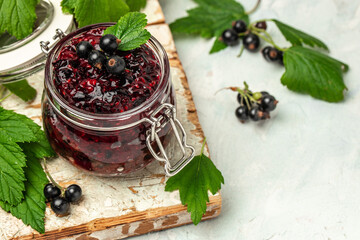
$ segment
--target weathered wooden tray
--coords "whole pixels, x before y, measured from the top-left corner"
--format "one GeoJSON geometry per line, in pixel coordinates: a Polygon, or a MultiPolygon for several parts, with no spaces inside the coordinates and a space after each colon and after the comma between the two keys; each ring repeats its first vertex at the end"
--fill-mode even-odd
{"type": "MultiPolygon", "coordinates": [[[[55,159],[49,163],[49,169],[53,176],[60,184],[65,186],[74,183],[81,185],[84,193],[84,200],[78,205],[72,206],[72,212],[69,216],[62,218],[57,218],[48,206],[46,210],[46,234],[40,235],[10,214],[0,210],[0,239],[80,239],[120,239],[153,231],[157,231],[191,223],[190,216],[185,207],[181,205],[178,192],[169,193],[164,191],[166,179],[163,168],[160,163],[154,162],[145,169],[134,175],[121,178],[101,178],[88,175],[61,159],[55,159]]],[[[177,55],[175,45],[169,27],[165,23],[163,13],[157,0],[149,0],[145,11],[148,15],[149,23],[148,30],[163,44],[170,58],[173,81],[177,94],[178,110],[178,117],[186,129],[190,143],[199,151],[204,137],[183,69],[177,55]]],[[[41,94],[43,87],[43,73],[41,72],[29,78],[30,83],[37,89],[39,94],[34,102],[30,104],[23,103],[15,97],[11,97],[2,104],[8,109],[12,109],[21,114],[25,114],[39,124],[42,124],[41,113],[41,94]]],[[[213,218],[219,215],[221,210],[221,196],[218,194],[210,197],[208,208],[203,220],[213,218]]]]}

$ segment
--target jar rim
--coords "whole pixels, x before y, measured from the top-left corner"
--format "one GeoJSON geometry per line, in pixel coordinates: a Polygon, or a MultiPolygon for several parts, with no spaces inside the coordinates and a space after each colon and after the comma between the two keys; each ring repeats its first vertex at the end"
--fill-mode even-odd
{"type": "Polygon", "coordinates": [[[164,88],[169,85],[170,79],[170,63],[166,51],[159,41],[153,36],[147,41],[146,45],[152,49],[160,62],[161,72],[161,78],[157,88],[153,94],[144,102],[135,108],[120,113],[102,114],[89,112],[78,108],[68,103],[60,94],[56,89],[53,79],[52,63],[58,51],[70,40],[74,37],[84,32],[100,27],[108,27],[117,24],[114,22],[110,22],[106,23],[101,23],[89,25],[79,29],[67,35],[58,42],[50,52],[47,58],[45,70],[45,93],[49,92],[51,96],[59,105],[67,110],[73,116],[85,119],[108,120],[114,120],[127,119],[134,115],[142,112],[154,103],[159,97],[161,95],[164,88]]]}

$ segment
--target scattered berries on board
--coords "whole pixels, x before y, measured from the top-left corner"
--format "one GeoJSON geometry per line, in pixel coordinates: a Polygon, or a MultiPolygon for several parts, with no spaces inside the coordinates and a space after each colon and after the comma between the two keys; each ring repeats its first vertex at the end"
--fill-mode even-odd
{"type": "Polygon", "coordinates": [[[61,192],[61,190],[57,187],[50,183],[48,184],[44,187],[43,193],[44,191],[44,195],[46,199],[46,200],[50,202],[53,199],[59,196],[60,196],[61,192]]]}
{"type": "Polygon", "coordinates": [[[75,184],[73,184],[69,186],[65,189],[60,189],[60,185],[59,187],[52,183],[48,183],[44,188],[44,195],[46,198],[55,214],[60,217],[68,215],[70,212],[70,203],[76,203],[80,201],[82,196],[82,191],[81,187],[75,184]]]}
{"type": "Polygon", "coordinates": [[[71,203],[75,203],[79,201],[81,199],[82,195],[82,190],[79,185],[73,184],[72,183],[65,191],[65,199],[71,203]]]}
{"type": "Polygon", "coordinates": [[[54,212],[54,213],[60,217],[63,216],[68,215],[70,212],[70,204],[65,198],[61,197],[56,197],[58,198],[53,199],[51,203],[51,208],[54,212]]]}

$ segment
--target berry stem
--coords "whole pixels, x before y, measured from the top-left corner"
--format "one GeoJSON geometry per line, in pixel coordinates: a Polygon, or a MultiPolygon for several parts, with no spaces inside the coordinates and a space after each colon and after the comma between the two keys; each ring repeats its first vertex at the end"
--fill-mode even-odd
{"type": "MultiPolygon", "coordinates": [[[[231,87],[230,89],[234,91],[236,91],[241,95],[244,100],[245,98],[245,102],[248,108],[249,108],[250,110],[251,106],[248,100],[249,97],[247,93],[245,92],[247,91],[245,87],[245,90],[243,90],[237,87],[231,87]]],[[[245,82],[244,83],[245,85],[245,82]]]]}
{"type": "Polygon", "coordinates": [[[43,159],[44,169],[47,176],[50,180],[53,185],[57,187],[61,190],[62,194],[64,193],[64,188],[57,183],[53,178],[49,172],[47,168],[46,162],[46,158],[43,159]]]}
{"type": "Polygon", "coordinates": [[[251,106],[247,97],[245,97],[245,101],[248,108],[249,109],[251,109],[252,103],[251,106]]]}
{"type": "Polygon", "coordinates": [[[249,31],[245,31],[247,32],[241,33],[238,34],[239,38],[242,37],[247,36],[245,35],[249,34],[249,31]]]}
{"type": "Polygon", "coordinates": [[[249,11],[245,12],[245,14],[249,15],[255,12],[258,8],[260,6],[261,0],[258,0],[255,6],[249,11]]]}
{"type": "Polygon", "coordinates": [[[204,151],[206,142],[206,137],[205,137],[203,142],[201,150],[201,154],[199,155],[202,155],[204,151]]]}
{"type": "Polygon", "coordinates": [[[1,99],[0,100],[0,104],[2,102],[12,95],[12,93],[9,93],[8,95],[1,99]]]}
{"type": "Polygon", "coordinates": [[[240,51],[240,52],[237,57],[240,58],[242,56],[244,49],[244,45],[242,45],[240,51]]]}
{"type": "Polygon", "coordinates": [[[275,43],[269,34],[269,37],[271,38],[268,38],[262,35],[260,32],[264,31],[265,32],[267,31],[261,30],[262,31],[258,30],[260,31],[253,31],[252,33],[263,39],[265,41],[269,43],[275,47],[277,49],[283,52],[287,50],[285,49],[280,47],[276,44],[275,43]]]}
{"type": "Polygon", "coordinates": [[[249,30],[256,35],[272,45],[277,49],[284,52],[286,49],[280,47],[276,44],[271,36],[266,30],[255,27],[256,23],[261,22],[268,22],[273,20],[271,19],[263,19],[254,22],[250,24],[249,30]],[[267,36],[266,37],[260,34],[262,33],[267,36]]]}
{"type": "Polygon", "coordinates": [[[0,85],[0,99],[3,95],[3,93],[4,93],[6,88],[2,85],[0,85]]]}

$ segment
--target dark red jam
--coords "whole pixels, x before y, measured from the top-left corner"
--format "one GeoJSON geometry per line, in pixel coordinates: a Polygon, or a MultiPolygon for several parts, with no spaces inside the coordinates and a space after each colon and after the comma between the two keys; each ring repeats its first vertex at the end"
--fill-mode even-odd
{"type": "MultiPolygon", "coordinates": [[[[123,130],[103,131],[101,127],[117,127],[131,123],[124,120],[114,121],[100,120],[96,116],[107,114],[102,116],[120,116],[124,113],[147,101],[159,87],[161,93],[151,104],[131,114],[129,118],[138,120],[146,117],[164,101],[175,105],[175,96],[171,84],[161,84],[162,75],[169,75],[167,68],[162,72],[161,63],[148,43],[137,49],[127,52],[116,52],[120,56],[124,56],[126,63],[126,70],[121,76],[110,75],[105,69],[97,69],[89,65],[88,61],[77,57],[75,47],[78,42],[84,40],[89,41],[99,51],[99,40],[105,27],[100,27],[86,32],[69,39],[67,44],[56,51],[59,55],[49,55],[52,59],[46,68],[46,77],[45,81],[46,93],[43,103],[43,113],[44,129],[53,148],[58,154],[80,168],[101,176],[117,176],[133,172],[144,167],[154,160],[146,145],[146,133],[150,127],[148,123],[144,123],[129,127],[123,130]],[[81,120],[83,125],[77,123],[71,108],[83,110],[89,120],[81,120]],[[53,97],[54,93],[59,93],[63,104],[59,104],[53,97]],[[88,128],[86,121],[92,126],[100,127],[99,129],[88,128]],[[53,94],[49,89],[53,89],[53,94]],[[53,67],[51,70],[50,63],[53,67]]],[[[167,124],[158,134],[164,146],[168,145],[170,128],[167,124]]],[[[168,77],[162,81],[171,81],[168,77]]]]}
{"type": "Polygon", "coordinates": [[[148,99],[154,92],[157,88],[161,77],[161,71],[159,62],[156,58],[154,53],[148,46],[144,45],[134,50],[125,52],[117,51],[115,54],[124,58],[126,65],[125,71],[119,76],[113,75],[109,73],[104,66],[100,69],[90,65],[87,59],[79,58],[76,53],[76,45],[82,41],[87,41],[91,43],[96,50],[100,50],[99,43],[105,28],[97,28],[84,33],[77,37],[70,40],[69,44],[65,45],[61,50],[57,58],[53,63],[53,72],[55,85],[57,90],[66,101],[70,104],[88,112],[97,113],[120,113],[138,106],[148,99]]]}

